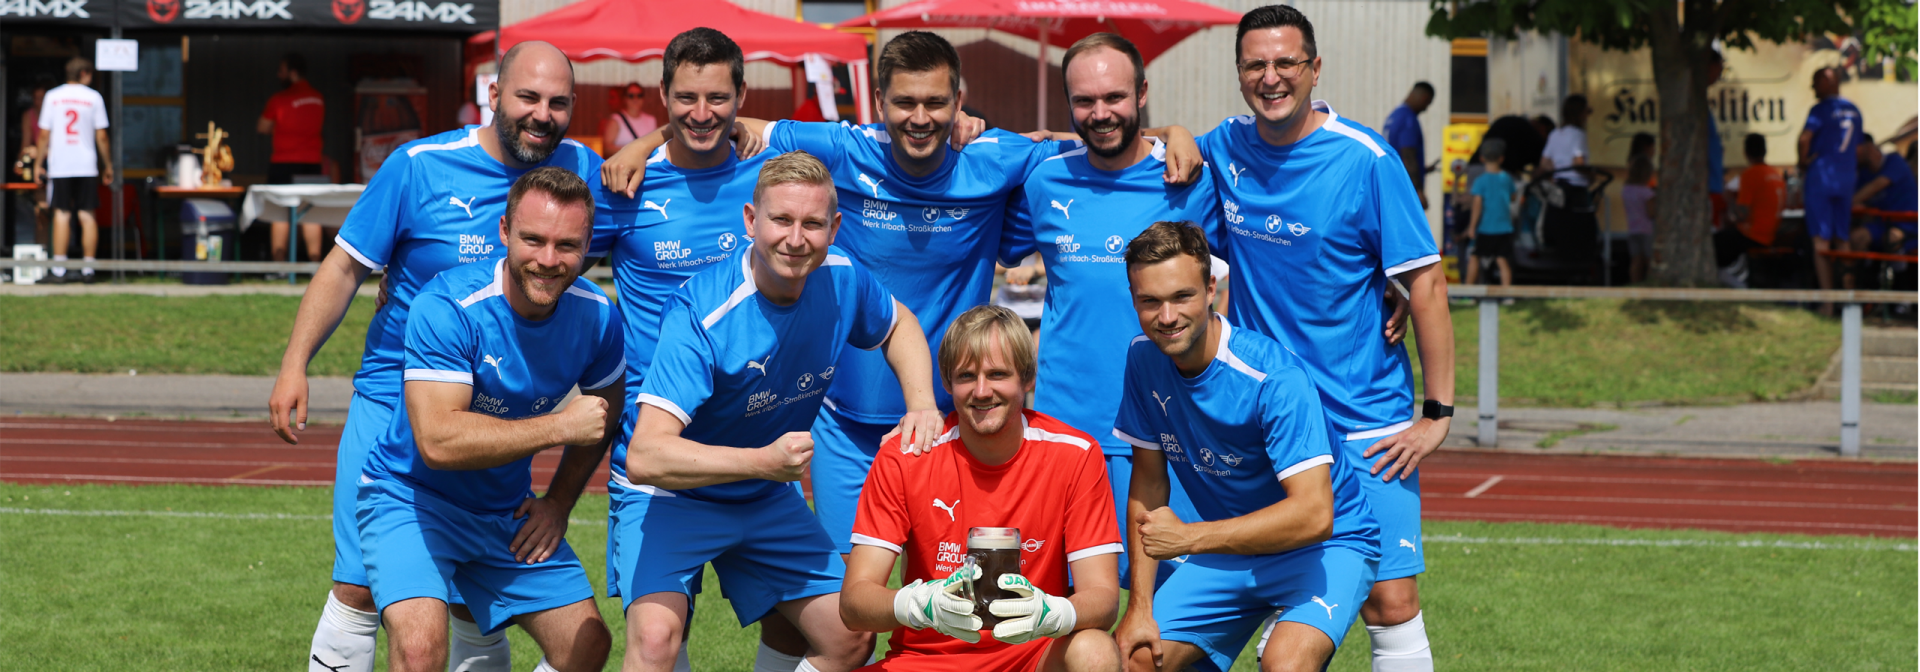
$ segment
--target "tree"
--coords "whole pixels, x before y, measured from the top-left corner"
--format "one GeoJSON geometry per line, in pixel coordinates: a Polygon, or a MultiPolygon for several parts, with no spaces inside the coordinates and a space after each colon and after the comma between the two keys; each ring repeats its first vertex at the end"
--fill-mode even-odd
{"type": "Polygon", "coordinates": [[[1786,43],[1818,32],[1855,33],[1848,17],[1859,17],[1869,56],[1895,56],[1910,69],[1915,33],[1915,5],[1904,0],[1429,0],[1433,13],[1426,32],[1445,39],[1488,35],[1512,38],[1522,31],[1564,34],[1614,51],[1648,47],[1660,103],[1660,202],[1651,277],[1658,285],[1695,287],[1716,285],[1706,184],[1709,117],[1707,98],[1709,58],[1715,39],[1729,48],[1751,49],[1755,39],[1786,43]]]}

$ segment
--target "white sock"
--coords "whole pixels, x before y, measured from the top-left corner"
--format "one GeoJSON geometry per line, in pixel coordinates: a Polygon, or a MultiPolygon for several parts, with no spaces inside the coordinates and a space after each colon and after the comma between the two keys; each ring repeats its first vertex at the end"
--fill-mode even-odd
{"type": "MultiPolygon", "coordinates": [[[[53,275],[58,276],[64,276],[66,269],[61,267],[55,267],[50,269],[53,275]]],[[[53,256],[53,261],[65,261],[69,258],[63,254],[57,254],[53,256]]]]}
{"type": "Polygon", "coordinates": [[[1256,662],[1258,663],[1263,655],[1268,642],[1281,613],[1277,611],[1267,617],[1262,626],[1261,632],[1258,644],[1256,648],[1256,662]]]}
{"type": "Polygon", "coordinates": [[[94,270],[90,265],[93,262],[96,261],[95,257],[90,256],[86,256],[82,258],[89,266],[83,267],[83,274],[88,275],[94,275],[94,270]]]}
{"type": "MultiPolygon", "coordinates": [[[[688,642],[683,637],[683,641],[677,657],[673,672],[691,672],[688,642]]],[[[758,669],[758,662],[756,662],[756,669],[758,669]]],[[[760,646],[765,647],[764,643],[760,646]]]]}
{"type": "Polygon", "coordinates": [[[808,661],[803,658],[795,669],[795,672],[821,672],[818,668],[814,666],[808,661]]]}
{"type": "MultiPolygon", "coordinates": [[[[510,645],[504,630],[490,635],[482,634],[477,624],[449,615],[450,632],[448,666],[449,672],[511,672],[510,645]]],[[[543,657],[542,665],[546,665],[543,657]]]]}
{"type": "Polygon", "coordinates": [[[330,591],[311,644],[310,655],[307,661],[309,672],[372,672],[375,655],[376,633],[380,623],[379,614],[358,610],[343,604],[330,591]]]}
{"type": "Polygon", "coordinates": [[[753,667],[753,672],[794,672],[804,660],[804,656],[791,656],[780,652],[769,646],[763,641],[759,643],[753,667]]]}
{"type": "Polygon", "coordinates": [[[1367,626],[1372,644],[1372,671],[1377,672],[1430,672],[1434,669],[1432,656],[1421,611],[1412,619],[1399,625],[1379,627],[1367,626]]]}
{"type": "Polygon", "coordinates": [[[552,667],[544,655],[532,672],[558,672],[557,668],[552,667]]]}

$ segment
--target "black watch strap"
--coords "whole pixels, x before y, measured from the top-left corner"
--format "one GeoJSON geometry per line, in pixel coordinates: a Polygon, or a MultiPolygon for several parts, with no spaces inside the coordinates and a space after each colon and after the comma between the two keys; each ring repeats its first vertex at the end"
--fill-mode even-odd
{"type": "Polygon", "coordinates": [[[1454,414],[1454,407],[1442,404],[1436,400],[1428,399],[1423,403],[1423,417],[1427,419],[1438,419],[1452,417],[1454,414]]]}

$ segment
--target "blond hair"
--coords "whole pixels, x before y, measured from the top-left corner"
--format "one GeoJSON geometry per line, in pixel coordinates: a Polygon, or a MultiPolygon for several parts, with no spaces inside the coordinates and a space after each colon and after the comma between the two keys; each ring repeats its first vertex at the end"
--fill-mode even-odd
{"type": "Polygon", "coordinates": [[[986,359],[993,344],[995,334],[998,334],[1002,353],[1020,376],[1023,384],[1033,382],[1037,376],[1036,346],[1023,320],[1008,308],[992,305],[980,305],[967,310],[952,322],[941,342],[938,354],[938,363],[942,378],[950,383],[956,371],[963,367],[986,359]]]}
{"type": "Polygon", "coordinates": [[[821,161],[804,151],[795,150],[785,153],[766,161],[763,166],[753,193],[753,202],[758,205],[764,192],[771,187],[786,184],[809,184],[827,187],[829,198],[829,213],[837,211],[837,194],[831,173],[821,161]]]}

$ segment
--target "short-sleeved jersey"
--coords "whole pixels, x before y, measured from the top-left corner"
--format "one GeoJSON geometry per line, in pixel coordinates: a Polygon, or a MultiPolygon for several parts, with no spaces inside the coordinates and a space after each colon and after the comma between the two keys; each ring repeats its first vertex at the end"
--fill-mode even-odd
{"type": "Polygon", "coordinates": [[[1482,213],[1476,232],[1480,234],[1493,235],[1509,234],[1514,231],[1511,214],[1511,206],[1515,185],[1512,177],[1503,171],[1494,171],[1480,175],[1474,180],[1470,189],[1472,194],[1482,199],[1482,213]]]}
{"type": "Polygon", "coordinates": [[[1226,254],[1215,253],[1231,264],[1232,323],[1274,339],[1301,358],[1325,401],[1327,414],[1350,440],[1393,433],[1392,426],[1411,420],[1412,397],[1410,361],[1404,345],[1389,345],[1380,335],[1382,300],[1389,277],[1440,261],[1426,218],[1402,166],[1376,133],[1338,117],[1323,101],[1313,105],[1330,115],[1323,126],[1289,147],[1273,147],[1260,139],[1250,117],[1231,117],[1198,141],[1222,197],[1226,254]]]}
{"type": "MultiPolygon", "coordinates": [[[[865,266],[914,313],[933,345],[939,343],[951,321],[967,308],[989,302],[1007,199],[1041,161],[1060,152],[1063,143],[1033,141],[1004,131],[990,130],[960,151],[947,151],[941,167],[924,177],[913,177],[898,167],[891,154],[890,138],[884,126],[782,121],[767,127],[768,146],[777,152],[803,150],[823,161],[833,173],[843,220],[835,244],[865,266]]],[[[906,411],[901,389],[880,353],[850,351],[838,365],[842,381],[828,390],[829,405],[859,422],[894,423],[906,411]]],[[[938,407],[951,410],[952,403],[935,371],[935,389],[938,407]]]]}
{"type": "Polygon", "coordinates": [[[1770,245],[1774,242],[1787,192],[1786,183],[1781,170],[1764,164],[1753,164],[1743,171],[1740,177],[1739,191],[1736,198],[1737,203],[1747,207],[1749,213],[1747,219],[1739,225],[1741,231],[1750,239],[1763,245],[1770,245]]]}
{"type": "MultiPolygon", "coordinates": [[[[956,416],[949,414],[944,432],[926,454],[917,457],[901,453],[896,436],[881,447],[862,491],[851,543],[885,548],[906,555],[903,581],[944,579],[960,567],[967,552],[967,537],[970,527],[1018,527],[1022,538],[1021,574],[1049,595],[1067,595],[1071,562],[1092,556],[1124,552],[1102,454],[1088,435],[1044,414],[1029,410],[1023,414],[1024,439],[1014,458],[998,466],[987,466],[975,458],[960,439],[956,416]]],[[[919,655],[983,652],[1010,646],[987,637],[973,645],[931,630],[900,629],[893,634],[894,651],[919,655]]]]}
{"type": "Polygon", "coordinates": [[[1895,212],[1914,212],[1916,208],[1916,183],[1915,174],[1902,155],[1890,152],[1884,154],[1880,169],[1861,182],[1866,182],[1883,177],[1888,179],[1889,184],[1866,204],[1876,209],[1895,212]]]}
{"type": "MultiPolygon", "coordinates": [[[[798,301],[785,307],[767,300],[757,289],[748,265],[754,260],[750,251],[737,255],[739,262],[716,265],[690,279],[671,300],[662,320],[659,343],[638,400],[671,413],[685,425],[680,437],[711,446],[760,448],[789,432],[811,428],[830,384],[838,377],[836,361],[845,345],[869,351],[884,343],[896,318],[892,297],[865,268],[832,246],[824,263],[808,277],[798,301]]],[[[649,486],[638,489],[715,501],[749,501],[770,495],[786,485],[759,478],[671,492],[649,486]]],[[[627,486],[624,458],[613,461],[614,481],[627,486]]]]}
{"type": "Polygon", "coordinates": [[[92,88],[75,83],[68,83],[45,92],[37,123],[38,128],[49,135],[48,154],[46,161],[47,178],[89,177],[98,175],[98,153],[94,131],[109,127],[106,104],[99,93],[92,88]]]}
{"type": "MultiPolygon", "coordinates": [[[[621,314],[596,284],[579,278],[560,298],[552,314],[539,322],[523,317],[510,306],[505,295],[508,272],[503,261],[473,263],[447,271],[428,284],[414,300],[414,318],[407,322],[404,380],[468,385],[473,389],[470,411],[512,421],[552,412],[576,384],[583,390],[599,390],[620,381],[626,370],[621,314]]],[[[406,404],[400,403],[390,425],[368,457],[364,475],[427,491],[472,511],[498,513],[514,511],[531,492],[531,456],[484,470],[444,471],[428,467],[419,453],[406,404]]]]}
{"type": "Polygon", "coordinates": [[[325,116],[325,102],[319,92],[302,79],[270,97],[261,116],[274,122],[270,163],[322,163],[322,132],[325,116]]]}
{"type": "Polygon", "coordinates": [[[1389,145],[1396,150],[1412,148],[1415,152],[1416,163],[1424,169],[1426,165],[1424,154],[1424,136],[1416,113],[1403,103],[1395,108],[1388,116],[1384,125],[1384,133],[1389,145]]]}
{"type": "Polygon", "coordinates": [[[1353,472],[1329,429],[1317,392],[1298,360],[1269,338],[1216,320],[1212,326],[1221,330],[1216,357],[1200,375],[1187,379],[1145,335],[1137,337],[1128,353],[1125,388],[1114,433],[1138,449],[1161,451],[1201,517],[1210,521],[1244,516],[1282,501],[1287,495],[1281,481],[1318,466],[1328,465],[1335,506],[1332,534],[1327,544],[1342,545],[1378,557],[1378,527],[1353,472]]]}
{"type": "MultiPolygon", "coordinates": [[[[1038,250],[1044,261],[1048,276],[1041,330],[1048,335],[1040,347],[1034,408],[1076,427],[1111,428],[1117,404],[1127,343],[1141,331],[1131,301],[1123,254],[1127,243],[1156,221],[1192,221],[1218,240],[1220,219],[1218,195],[1208,172],[1190,186],[1175,186],[1164,183],[1165,148],[1156,141],[1151,157],[1123,170],[1110,172],[1092,167],[1083,148],[1046,159],[1008,203],[1008,228],[1002,243],[1009,249],[1005,257],[1022,258],[1038,250]]],[[[1100,440],[1105,454],[1131,456],[1131,447],[1108,435],[1100,440]]]]}
{"type": "Polygon", "coordinates": [[[1837,96],[1819,101],[1810,110],[1803,130],[1815,133],[1809,147],[1814,156],[1807,172],[1807,188],[1818,193],[1851,193],[1855,180],[1857,160],[1855,151],[1864,138],[1861,113],[1853,103],[1837,96]]]}
{"type": "MultiPolygon", "coordinates": [[[[406,143],[388,156],[348,215],[335,241],[365,267],[385,270],[386,303],[376,311],[368,330],[362,364],[354,379],[355,390],[377,400],[399,400],[407,318],[413,300],[423,286],[439,273],[458,265],[498,259],[505,255],[504,241],[499,240],[500,223],[513,181],[529,170],[514,169],[489,156],[479,143],[479,132],[493,132],[485,127],[472,126],[406,143]]],[[[634,201],[601,188],[599,156],[574,140],[564,140],[541,166],[558,166],[574,172],[586,180],[595,200],[594,231],[610,229],[634,216],[634,201]]]]}
{"type": "Polygon", "coordinates": [[[1584,129],[1576,126],[1562,126],[1553,130],[1548,136],[1541,157],[1543,162],[1550,161],[1554,168],[1552,175],[1554,179],[1578,186],[1588,186],[1588,179],[1575,169],[1575,159],[1583,159],[1588,156],[1587,138],[1584,129]]]}

